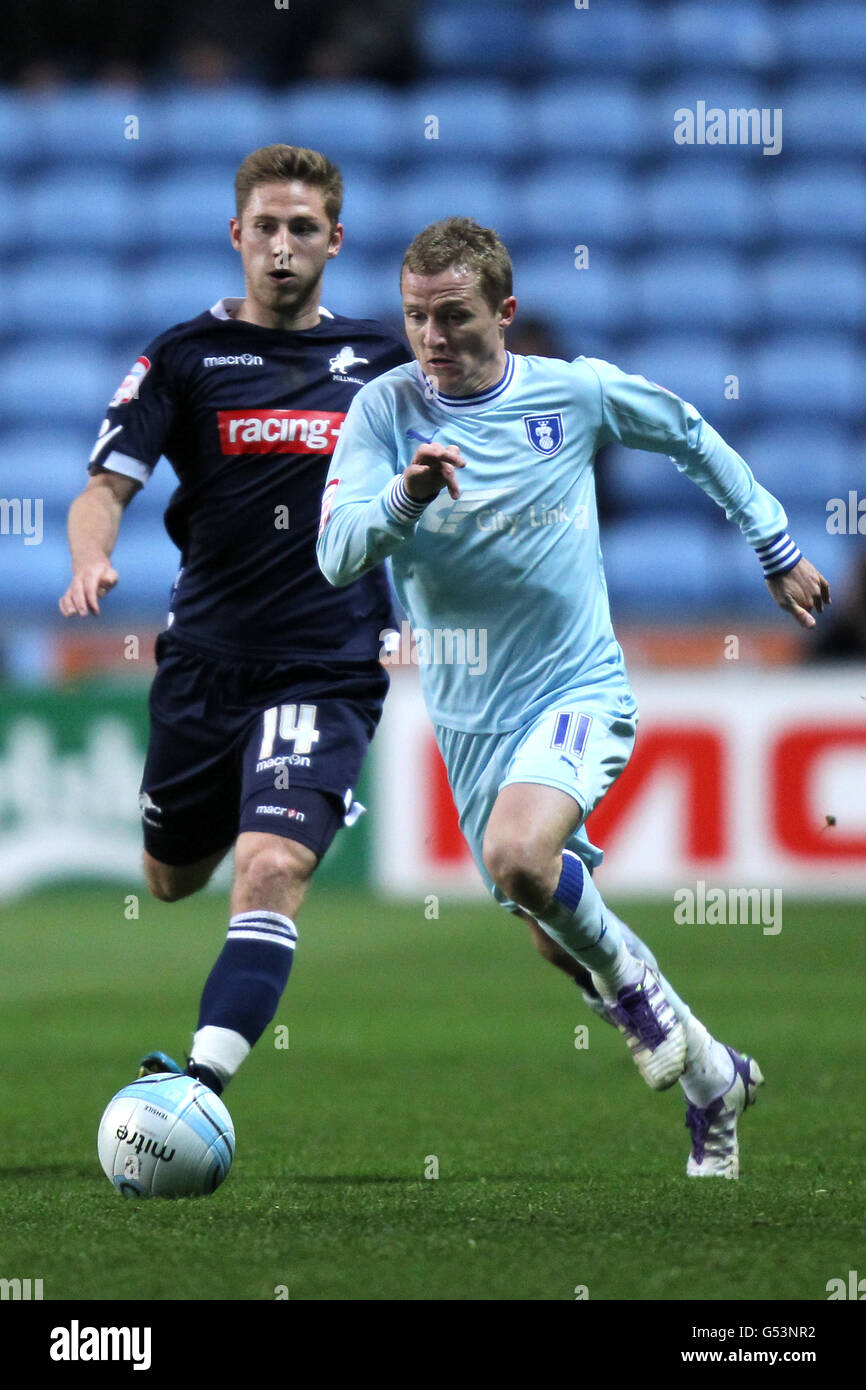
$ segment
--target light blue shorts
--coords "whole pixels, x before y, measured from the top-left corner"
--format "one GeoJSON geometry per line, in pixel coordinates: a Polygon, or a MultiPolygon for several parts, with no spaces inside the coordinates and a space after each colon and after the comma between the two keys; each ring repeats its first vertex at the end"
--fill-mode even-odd
{"type": "MultiPolygon", "coordinates": [[[[442,726],[436,727],[435,736],[444,760],[459,817],[460,827],[483,879],[497,901],[508,907],[516,906],[495,887],[483,863],[482,846],[487,824],[498,793],[512,783],[536,783],[561,789],[579,804],[584,821],[626,766],[635,742],[637,713],[633,703],[617,694],[571,692],[558,699],[556,705],[514,730],[501,733],[469,733],[442,726]]],[[[566,843],[592,871],[602,862],[603,852],[592,844],[581,824],[566,843]]]]}

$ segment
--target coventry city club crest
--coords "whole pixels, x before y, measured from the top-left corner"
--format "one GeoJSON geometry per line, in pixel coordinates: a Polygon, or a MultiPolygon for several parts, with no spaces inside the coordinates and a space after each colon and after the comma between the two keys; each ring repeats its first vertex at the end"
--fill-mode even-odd
{"type": "Polygon", "coordinates": [[[564,442],[562,415],[558,413],[541,415],[528,415],[523,418],[529,442],[534,450],[545,456],[552,456],[560,450],[564,442]]]}

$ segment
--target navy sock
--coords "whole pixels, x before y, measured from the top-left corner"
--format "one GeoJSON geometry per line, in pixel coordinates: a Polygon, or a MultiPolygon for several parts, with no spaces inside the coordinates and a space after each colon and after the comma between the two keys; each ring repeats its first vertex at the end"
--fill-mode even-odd
{"type": "Polygon", "coordinates": [[[296,928],[289,918],[270,911],[250,911],[232,917],[224,947],[210,973],[202,995],[197,1028],[187,1072],[215,1089],[214,1080],[222,1087],[233,1075],[274,1016],[289,977],[297,935],[296,928]]]}

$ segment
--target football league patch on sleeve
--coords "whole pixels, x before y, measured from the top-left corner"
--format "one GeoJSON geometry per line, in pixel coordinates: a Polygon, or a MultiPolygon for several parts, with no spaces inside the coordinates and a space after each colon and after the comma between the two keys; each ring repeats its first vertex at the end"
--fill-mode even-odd
{"type": "Polygon", "coordinates": [[[123,380],[109,403],[109,409],[127,403],[137,397],[140,387],[152,364],[146,356],[141,356],[136,361],[123,380]]]}

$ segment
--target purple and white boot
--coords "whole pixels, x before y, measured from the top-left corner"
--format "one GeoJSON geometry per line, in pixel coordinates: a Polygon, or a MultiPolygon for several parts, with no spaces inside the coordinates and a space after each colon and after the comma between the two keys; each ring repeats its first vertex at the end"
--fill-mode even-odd
{"type": "Polygon", "coordinates": [[[664,1090],[674,1085],[683,1073],[686,1063],[687,1040],[684,1028],[664,992],[658,975],[646,964],[641,980],[619,990],[616,1001],[608,1004],[609,1017],[625,1037],[637,1066],[649,1086],[655,1090],[664,1090]]]}
{"type": "Polygon", "coordinates": [[[689,1104],[685,1123],[691,1134],[692,1146],[686,1169],[687,1175],[693,1177],[713,1176],[731,1179],[739,1178],[739,1156],[737,1130],[737,1121],[747,1107],[755,1102],[755,1091],[764,1081],[760,1068],[754,1059],[727,1047],[735,1068],[734,1080],[725,1092],[704,1108],[689,1104]]]}

